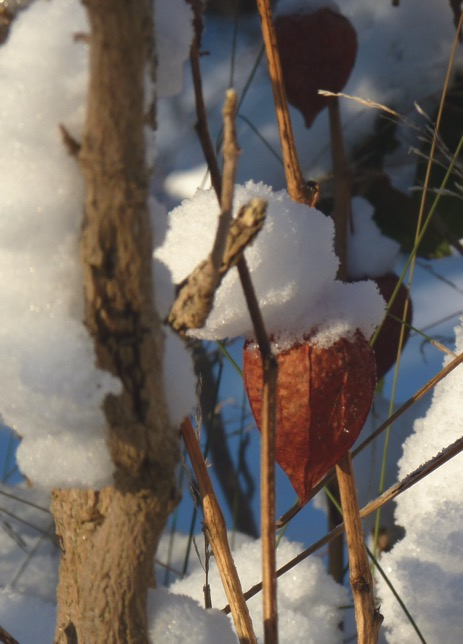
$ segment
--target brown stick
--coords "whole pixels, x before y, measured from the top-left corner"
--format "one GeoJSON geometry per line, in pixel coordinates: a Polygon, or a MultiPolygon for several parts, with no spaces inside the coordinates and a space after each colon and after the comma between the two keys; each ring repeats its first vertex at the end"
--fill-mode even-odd
{"type": "Polygon", "coordinates": [[[297,155],[286,95],[281,64],[276,35],[273,24],[269,0],[257,0],[257,6],[261,19],[262,30],[273,93],[279,131],[288,192],[292,199],[297,202],[312,205],[314,200],[312,190],[306,186],[297,155]]]}
{"type": "MultiPolygon", "coordinates": [[[[402,480],[387,490],[380,496],[367,504],[359,513],[360,519],[364,519],[386,503],[392,500],[405,491],[409,489],[437,469],[463,451],[463,436],[415,470],[402,480]]],[[[331,541],[341,535],[345,530],[344,524],[341,524],[302,552],[282,567],[277,570],[277,578],[283,575],[291,570],[297,565],[331,541]]],[[[243,594],[247,601],[262,590],[262,583],[258,583],[243,594]]],[[[231,612],[228,606],[222,610],[226,613],[231,612]]]]}
{"type": "Polygon", "coordinates": [[[375,644],[378,640],[379,631],[383,618],[376,609],[373,591],[373,581],[364,539],[359,513],[353,468],[350,451],[336,467],[336,470],[344,519],[349,557],[350,579],[353,596],[359,644],[375,644]]]}
{"type": "Polygon", "coordinates": [[[333,216],[335,227],[335,252],[339,260],[338,278],[345,281],[348,277],[347,266],[347,235],[349,220],[351,213],[351,179],[345,153],[339,104],[339,99],[334,97],[328,104],[331,144],[334,180],[334,205],[333,216]]]}
{"type": "Polygon", "coordinates": [[[242,590],[240,580],[231,553],[228,542],[225,520],[214,492],[204,459],[190,419],[184,419],[181,429],[183,439],[189,455],[198,484],[202,500],[204,516],[204,528],[214,554],[233,618],[239,641],[243,643],[257,643],[257,639],[254,633],[252,622],[242,590]]]}
{"type": "Polygon", "coordinates": [[[0,626],[0,642],[4,644],[19,644],[19,642],[4,629],[4,628],[0,626]]]}
{"type": "Polygon", "coordinates": [[[211,139],[207,116],[207,112],[202,87],[202,81],[200,63],[200,47],[202,31],[202,3],[197,1],[191,2],[194,14],[194,23],[195,35],[191,46],[190,55],[190,61],[195,99],[195,103],[197,119],[195,127],[202,149],[211,177],[211,183],[220,201],[222,188],[222,179],[214,147],[211,139]]]}
{"type": "MultiPolygon", "coordinates": [[[[262,355],[266,404],[265,419],[262,426],[261,459],[262,466],[261,489],[262,538],[263,546],[263,577],[265,577],[264,600],[264,631],[266,635],[265,643],[277,644],[277,605],[276,582],[276,546],[274,529],[275,515],[275,483],[274,466],[276,419],[276,396],[277,364],[272,354],[270,344],[244,255],[242,254],[237,264],[240,279],[253,326],[256,339],[262,355]]],[[[215,177],[213,185],[220,202],[223,190],[223,182],[217,170],[218,166],[210,137],[205,110],[200,107],[203,103],[199,67],[196,61],[195,66],[195,90],[198,120],[197,129],[208,164],[215,177]]],[[[307,188],[309,196],[303,203],[312,203],[318,194],[312,185],[307,188]]]]}
{"type": "Polygon", "coordinates": [[[178,293],[166,320],[173,329],[182,335],[189,329],[197,329],[203,327],[213,307],[215,293],[229,269],[237,264],[245,249],[250,244],[261,229],[264,223],[266,214],[266,201],[259,199],[251,199],[249,203],[245,204],[240,210],[228,229],[225,241],[225,249],[223,253],[222,260],[217,267],[211,254],[197,266],[178,288],[178,293]]]}
{"type": "MultiPolygon", "coordinates": [[[[463,353],[461,353],[437,374],[433,377],[411,397],[352,452],[353,459],[360,453],[412,406],[416,402],[422,398],[452,371],[463,362],[463,353]]],[[[289,510],[280,518],[276,524],[276,528],[280,529],[300,511],[304,506],[298,503],[289,510]]],[[[333,467],[311,492],[310,498],[306,501],[309,502],[320,490],[332,480],[336,472],[333,467]]]]}

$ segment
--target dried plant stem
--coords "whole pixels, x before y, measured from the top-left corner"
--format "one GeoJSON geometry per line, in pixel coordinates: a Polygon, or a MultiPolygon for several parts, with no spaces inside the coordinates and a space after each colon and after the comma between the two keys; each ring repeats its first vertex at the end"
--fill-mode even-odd
{"type": "Polygon", "coordinates": [[[334,97],[328,104],[333,170],[334,180],[334,205],[333,216],[335,227],[335,252],[339,260],[338,279],[348,280],[347,263],[347,234],[351,210],[351,178],[345,153],[339,102],[338,97],[334,97]]]}
{"type": "Polygon", "coordinates": [[[228,233],[232,219],[233,199],[237,167],[237,160],[239,153],[236,136],[235,119],[237,100],[236,92],[232,89],[228,89],[226,93],[225,102],[222,114],[223,115],[224,129],[223,156],[224,160],[221,195],[220,197],[221,213],[219,219],[214,245],[211,254],[212,260],[218,271],[221,264],[223,256],[225,251],[228,233]]]}
{"type": "Polygon", "coordinates": [[[263,364],[263,407],[261,431],[261,522],[264,618],[264,644],[278,644],[278,621],[276,571],[276,536],[274,527],[275,523],[275,474],[277,381],[278,371],[277,362],[271,351],[271,346],[264,325],[247,266],[243,257],[238,264],[238,269],[243,289],[261,353],[263,364]]]}
{"type": "MultiPolygon", "coordinates": [[[[244,255],[242,255],[237,265],[242,286],[262,356],[263,366],[263,411],[261,433],[261,517],[264,632],[264,644],[277,644],[278,639],[276,569],[275,500],[275,462],[276,440],[276,404],[278,367],[272,351],[244,255]]],[[[235,101],[228,110],[224,109],[224,140],[223,151],[224,163],[221,202],[222,211],[231,208],[239,147],[236,143],[236,133],[234,125],[234,119],[236,103],[236,93],[228,89],[227,98],[234,95],[235,101]]]]}
{"type": "Polygon", "coordinates": [[[257,639],[254,633],[252,622],[242,590],[238,574],[229,547],[225,521],[219,504],[215,495],[202,453],[192,425],[190,419],[184,419],[181,429],[183,439],[188,452],[198,485],[202,501],[204,516],[204,529],[214,554],[233,618],[238,637],[241,643],[257,643],[257,639]]]}
{"type": "Polygon", "coordinates": [[[257,0],[257,6],[261,19],[262,31],[275,105],[287,185],[288,193],[294,201],[313,206],[313,193],[306,186],[297,155],[284,84],[283,75],[275,31],[273,24],[269,0],[257,0]]]}
{"type": "Polygon", "coordinates": [[[0,641],[4,644],[19,644],[19,642],[12,636],[2,627],[0,625],[0,641]]]}
{"type": "MultiPolygon", "coordinates": [[[[263,321],[245,258],[242,254],[236,265],[252,322],[256,339],[262,355],[263,365],[265,402],[261,432],[262,439],[261,456],[262,467],[261,486],[262,561],[264,584],[264,631],[266,644],[277,644],[278,639],[277,620],[276,569],[276,547],[274,527],[275,519],[275,483],[274,464],[276,432],[276,399],[277,363],[272,354],[270,342],[263,321]]],[[[234,184],[234,175],[232,169],[220,177],[217,161],[207,125],[207,119],[202,92],[201,79],[198,60],[192,61],[198,121],[197,130],[207,162],[213,176],[213,185],[223,210],[222,196],[229,194],[233,195],[234,184]]],[[[236,136],[234,127],[229,129],[231,144],[224,145],[224,163],[229,154],[229,162],[236,165],[239,147],[231,142],[236,136]]],[[[192,50],[192,58],[199,56],[197,50],[192,50]]],[[[226,132],[226,124],[224,121],[224,142],[227,137],[226,132]]]]}
{"type": "MultiPolygon", "coordinates": [[[[386,503],[392,500],[405,491],[409,489],[434,471],[463,451],[463,436],[408,475],[402,480],[387,490],[380,496],[370,502],[359,511],[359,519],[364,519],[386,503]]],[[[306,549],[282,567],[277,570],[277,577],[284,575],[305,559],[336,538],[345,531],[345,525],[342,523],[319,540],[306,549]]],[[[254,586],[243,594],[247,601],[262,590],[262,582],[254,586]]],[[[228,606],[222,610],[226,613],[231,612],[228,606]]]]}
{"type": "Polygon", "coordinates": [[[222,179],[217,158],[210,134],[204,97],[202,87],[202,80],[200,66],[200,47],[202,27],[202,7],[200,2],[192,2],[192,6],[194,13],[194,20],[195,34],[190,51],[190,62],[192,74],[197,120],[195,127],[211,177],[211,182],[219,200],[222,190],[222,179]]]}
{"type": "Polygon", "coordinates": [[[383,618],[376,608],[373,590],[373,581],[364,539],[359,513],[353,468],[350,452],[349,452],[336,467],[341,503],[343,512],[349,557],[350,579],[353,596],[359,644],[375,644],[378,640],[379,631],[383,618]]]}
{"type": "MultiPolygon", "coordinates": [[[[411,397],[352,452],[353,459],[360,453],[383,432],[412,406],[416,402],[429,392],[452,371],[461,364],[463,363],[463,352],[457,356],[437,374],[433,377],[411,397]]],[[[297,503],[280,518],[276,524],[277,529],[281,528],[301,510],[304,506],[297,503]]],[[[312,498],[325,486],[331,481],[335,473],[333,467],[318,484],[314,488],[311,492],[311,495],[307,502],[312,498]]]]}
{"type": "Polygon", "coordinates": [[[411,397],[393,414],[383,423],[352,452],[354,458],[359,453],[362,451],[416,402],[419,400],[430,391],[452,371],[461,364],[463,363],[463,353],[461,353],[453,360],[448,364],[437,374],[432,378],[411,397]]]}

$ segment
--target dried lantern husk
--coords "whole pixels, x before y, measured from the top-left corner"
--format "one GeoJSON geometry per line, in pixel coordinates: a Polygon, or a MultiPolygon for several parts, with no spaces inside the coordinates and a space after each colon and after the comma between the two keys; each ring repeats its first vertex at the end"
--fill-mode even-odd
{"type": "MultiPolygon", "coordinates": [[[[376,370],[373,352],[362,333],[358,330],[354,337],[340,339],[327,348],[320,348],[309,339],[277,354],[278,370],[276,460],[288,476],[301,502],[307,501],[313,488],[334,465],[339,462],[356,440],[363,426],[371,406],[376,382],[376,370]]],[[[255,343],[247,341],[244,347],[243,371],[245,387],[256,423],[260,430],[262,415],[263,372],[261,354],[255,343]]]]}
{"type": "Polygon", "coordinates": [[[288,101],[302,113],[307,128],[311,126],[316,116],[326,106],[329,99],[318,94],[319,89],[340,92],[348,80],[356,59],[357,51],[357,37],[355,29],[347,18],[341,14],[328,8],[321,8],[312,12],[279,15],[275,20],[275,27],[288,101]]]}

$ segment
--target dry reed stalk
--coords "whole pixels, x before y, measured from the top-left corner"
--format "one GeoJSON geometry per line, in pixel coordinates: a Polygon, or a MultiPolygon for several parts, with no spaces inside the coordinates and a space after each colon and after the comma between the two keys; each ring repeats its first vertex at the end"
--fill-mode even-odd
{"type": "Polygon", "coordinates": [[[204,530],[211,546],[227,597],[239,640],[241,644],[258,643],[254,632],[252,622],[242,590],[240,581],[229,546],[225,521],[214,491],[194,429],[190,420],[186,418],[182,423],[181,432],[197,481],[201,497],[204,516],[204,530]]]}
{"type": "Polygon", "coordinates": [[[284,166],[288,193],[294,201],[312,206],[318,196],[305,182],[298,159],[290,117],[276,35],[273,23],[269,0],[257,0],[257,6],[261,19],[261,24],[270,78],[272,86],[284,166]]]}
{"type": "Polygon", "coordinates": [[[359,644],[375,644],[378,640],[379,631],[383,618],[376,608],[373,589],[374,589],[373,580],[360,519],[351,454],[349,452],[336,467],[336,471],[343,514],[349,557],[350,581],[353,595],[358,639],[359,644]]]}

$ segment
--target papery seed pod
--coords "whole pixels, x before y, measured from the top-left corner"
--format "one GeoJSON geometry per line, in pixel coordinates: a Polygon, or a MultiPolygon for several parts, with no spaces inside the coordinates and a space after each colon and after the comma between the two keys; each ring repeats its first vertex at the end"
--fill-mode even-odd
{"type": "MultiPolygon", "coordinates": [[[[321,348],[307,340],[277,354],[278,370],[276,459],[289,478],[301,502],[306,503],[312,489],[335,464],[339,462],[358,437],[371,407],[376,381],[376,371],[373,353],[366,338],[358,330],[353,338],[341,338],[328,348],[321,348]]],[[[262,415],[263,370],[260,351],[254,343],[246,342],[244,348],[243,370],[245,387],[256,423],[260,429],[262,415]]]]}
{"type": "Polygon", "coordinates": [[[301,12],[279,15],[275,20],[275,26],[288,101],[302,113],[307,128],[311,126],[318,113],[326,106],[329,99],[316,93],[321,89],[337,92],[341,91],[348,79],[355,62],[357,51],[357,37],[355,29],[347,18],[329,8],[322,8],[310,13],[301,12]]]}

